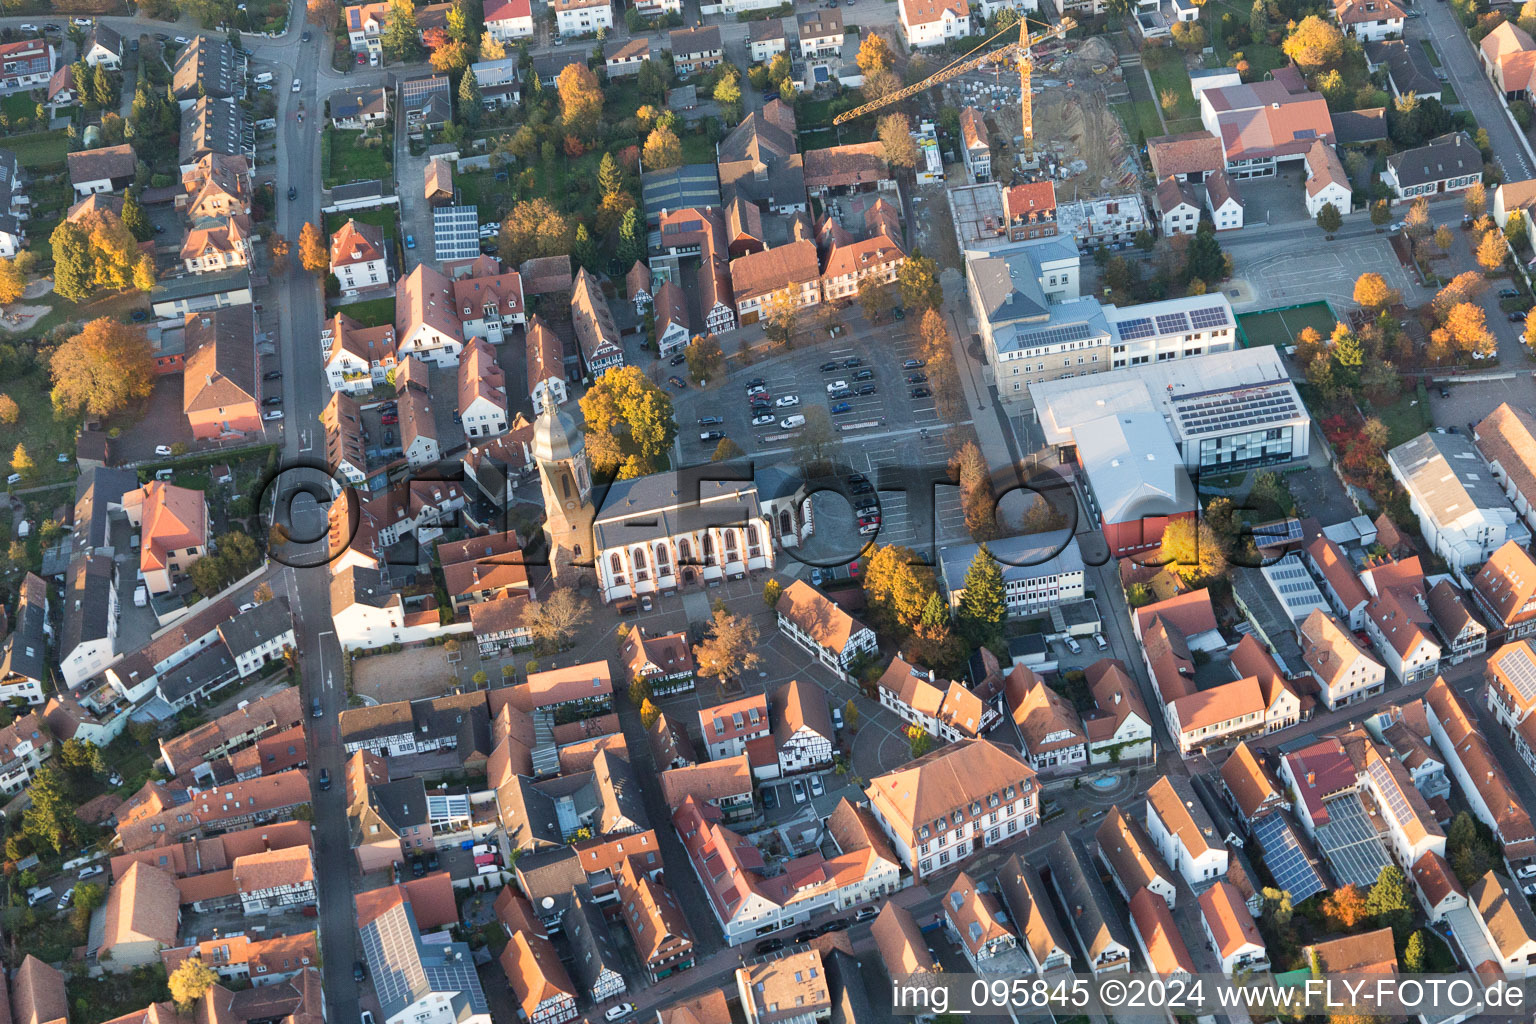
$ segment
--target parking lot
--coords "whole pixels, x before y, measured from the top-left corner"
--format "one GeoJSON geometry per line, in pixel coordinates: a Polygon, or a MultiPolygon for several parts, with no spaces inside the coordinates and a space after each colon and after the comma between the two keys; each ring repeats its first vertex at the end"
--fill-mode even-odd
{"type": "Polygon", "coordinates": [[[812,499],[817,534],[799,554],[820,562],[823,548],[846,557],[871,540],[920,547],[959,540],[964,536],[958,489],[941,482],[952,451],[932,396],[913,392],[929,388],[924,367],[903,368],[904,361],[917,359],[918,342],[903,320],[876,326],[851,316],[839,336],[779,353],[769,359],[734,368],[720,384],[703,389],[670,387],[678,420],[678,464],[706,462],[720,440],[701,440],[701,435],[716,430],[740,446],[748,456],[769,463],[792,461],[801,427],[781,424],[816,407],[827,412],[840,443],[832,458],[849,473],[863,473],[874,484],[882,518],[878,534],[859,536],[852,510],[841,497],[823,492],[812,499]],[[748,401],[747,384],[760,380],[772,405],[756,415],[748,401]],[[754,424],[754,415],[771,420],[754,424]]]}

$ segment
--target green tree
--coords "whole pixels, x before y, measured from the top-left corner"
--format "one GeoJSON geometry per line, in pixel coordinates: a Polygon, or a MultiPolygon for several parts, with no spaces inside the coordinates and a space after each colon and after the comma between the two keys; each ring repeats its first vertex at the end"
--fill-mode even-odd
{"type": "Polygon", "coordinates": [[[74,798],[61,774],[54,766],[45,764],[34,777],[28,789],[31,805],[23,812],[22,831],[37,848],[57,853],[71,849],[75,843],[80,823],[74,813],[74,798]]]}
{"type": "Polygon", "coordinates": [[[898,268],[898,284],[904,305],[909,315],[919,315],[925,310],[938,308],[943,302],[943,291],[939,279],[938,267],[935,261],[915,253],[898,268]]]}
{"type": "Polygon", "coordinates": [[[597,178],[601,195],[605,197],[616,194],[623,191],[623,173],[618,163],[611,152],[604,152],[600,161],[597,178]]]}
{"type": "Polygon", "coordinates": [[[459,111],[460,117],[471,128],[478,126],[483,112],[483,101],[476,77],[472,72],[462,74],[458,90],[459,111]]]}
{"type": "Polygon", "coordinates": [[[627,272],[636,262],[644,262],[647,252],[647,243],[640,214],[637,208],[632,206],[625,212],[619,228],[619,236],[617,252],[619,265],[627,272]]]}
{"type": "Polygon", "coordinates": [[[742,112],[742,95],[738,78],[733,75],[723,75],[717,83],[713,91],[713,99],[720,105],[722,117],[729,124],[734,124],[741,120],[742,112]]]}
{"type": "Polygon", "coordinates": [[[1388,224],[1391,220],[1392,214],[1387,201],[1383,199],[1371,204],[1370,215],[1373,225],[1380,227],[1388,224]]]}
{"type": "Polygon", "coordinates": [[[1291,894],[1287,891],[1272,887],[1264,887],[1261,894],[1265,905],[1265,911],[1269,913],[1277,925],[1282,928],[1288,926],[1293,916],[1294,912],[1291,900],[1291,894]]]}
{"type": "Polygon", "coordinates": [[[450,39],[457,42],[467,42],[469,38],[469,19],[464,0],[457,0],[446,13],[445,21],[447,34],[450,39]]]}
{"type": "Polygon", "coordinates": [[[921,563],[915,553],[908,547],[892,544],[876,548],[865,558],[862,579],[867,611],[882,633],[894,633],[904,639],[918,624],[929,596],[936,589],[932,571],[921,563]]]}
{"type": "Polygon", "coordinates": [[[93,293],[93,273],[89,237],[78,225],[68,220],[62,220],[50,235],[50,245],[54,260],[54,291],[67,300],[78,303],[83,301],[93,293]]]}
{"type": "Polygon", "coordinates": [[[97,105],[103,108],[107,108],[116,104],[116,92],[111,78],[104,63],[99,63],[95,66],[91,81],[91,92],[92,98],[97,105]]]}
{"type": "Polygon", "coordinates": [[[93,776],[106,774],[107,766],[101,750],[94,744],[76,737],[64,741],[60,748],[60,762],[67,771],[77,775],[93,776]]]}
{"type": "Polygon", "coordinates": [[[124,224],[138,241],[146,241],[154,236],[154,231],[142,207],[139,203],[135,192],[131,191],[124,198],[121,218],[124,224]]]}
{"type": "Polygon", "coordinates": [[[1185,276],[1187,283],[1197,280],[1210,284],[1224,280],[1230,275],[1228,260],[1216,238],[1214,225],[1209,221],[1202,221],[1188,249],[1185,276]]]}
{"type": "Polygon", "coordinates": [[[584,268],[593,273],[598,269],[597,264],[597,247],[584,223],[577,223],[570,256],[575,266],[584,268]]]}
{"type": "Polygon", "coordinates": [[[1320,229],[1329,234],[1337,232],[1342,226],[1342,216],[1335,206],[1329,201],[1320,209],[1316,217],[1316,222],[1320,229]]]}
{"type": "Polygon", "coordinates": [[[637,676],[630,684],[628,694],[629,702],[638,709],[651,700],[652,694],[651,688],[647,680],[643,677],[637,676]]]}
{"type": "Polygon", "coordinates": [[[1387,865],[1380,870],[1377,881],[1372,887],[1366,901],[1367,909],[1378,925],[1391,928],[1400,941],[1405,941],[1414,917],[1414,904],[1409,895],[1406,877],[1401,869],[1395,865],[1387,865]]]}
{"type": "Polygon", "coordinates": [[[985,646],[996,649],[1002,647],[1003,625],[1007,614],[1002,573],[986,544],[981,544],[965,574],[962,595],[959,602],[956,619],[960,635],[973,647],[985,646]]]}
{"type": "Polygon", "coordinates": [[[393,61],[418,61],[423,53],[419,39],[413,0],[388,0],[389,7],[385,26],[380,38],[380,44],[386,57],[393,61]]]}

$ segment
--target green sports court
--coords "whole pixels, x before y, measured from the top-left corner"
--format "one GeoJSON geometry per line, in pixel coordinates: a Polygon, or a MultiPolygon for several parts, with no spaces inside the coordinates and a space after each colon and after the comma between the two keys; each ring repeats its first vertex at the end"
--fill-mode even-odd
{"type": "Polygon", "coordinates": [[[1307,327],[1313,327],[1325,338],[1331,334],[1338,320],[1325,300],[1301,305],[1237,315],[1239,338],[1246,348],[1270,345],[1283,347],[1294,343],[1297,336],[1307,327]]]}

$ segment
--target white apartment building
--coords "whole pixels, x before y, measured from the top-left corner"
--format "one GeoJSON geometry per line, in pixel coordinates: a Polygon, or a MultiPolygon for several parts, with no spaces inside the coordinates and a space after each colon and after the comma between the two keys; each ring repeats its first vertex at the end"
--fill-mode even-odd
{"type": "Polygon", "coordinates": [[[556,12],[557,30],[561,37],[595,35],[600,29],[608,30],[613,28],[613,9],[608,0],[554,0],[550,6],[556,12]]]}

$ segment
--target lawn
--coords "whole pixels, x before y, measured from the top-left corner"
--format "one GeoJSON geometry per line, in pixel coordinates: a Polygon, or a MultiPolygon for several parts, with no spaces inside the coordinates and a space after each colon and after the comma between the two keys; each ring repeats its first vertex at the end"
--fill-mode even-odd
{"type": "Polygon", "coordinates": [[[1170,121],[1197,118],[1200,111],[1192,93],[1189,75],[1182,57],[1176,52],[1162,52],[1160,62],[1145,64],[1151,75],[1156,93],[1155,99],[1161,106],[1164,96],[1170,93],[1178,99],[1173,109],[1162,107],[1164,114],[1170,121]]]}
{"type": "Polygon", "coordinates": [[[717,158],[714,144],[707,135],[699,131],[691,131],[683,134],[680,139],[684,163],[689,164],[714,164],[717,158]]]}
{"type": "MultiPolygon", "coordinates": [[[[0,111],[7,115],[9,125],[13,127],[37,125],[36,108],[38,104],[29,91],[23,91],[5,96],[0,102],[0,111]]],[[[41,127],[46,127],[46,120],[41,127]]]]}
{"type": "Polygon", "coordinates": [[[368,141],[374,145],[363,145],[365,132],[328,130],[322,137],[322,164],[326,168],[325,183],[327,188],[354,181],[379,179],[388,182],[392,174],[390,133],[368,135],[368,141]]]}
{"type": "Polygon", "coordinates": [[[1444,81],[1441,85],[1441,104],[1447,107],[1453,106],[1459,104],[1459,99],[1451,83],[1444,81]]]}
{"type": "Polygon", "coordinates": [[[0,382],[0,392],[6,393],[17,402],[20,412],[19,423],[4,428],[6,443],[0,457],[7,462],[6,472],[10,473],[9,462],[16,443],[24,444],[36,467],[26,474],[21,487],[26,488],[73,478],[77,472],[73,462],[75,420],[58,421],[54,418],[50,397],[51,382],[45,370],[34,366],[29,372],[0,382]],[[69,465],[59,465],[54,457],[61,453],[69,454],[71,458],[69,465]]]}
{"type": "Polygon", "coordinates": [[[3,147],[15,153],[22,167],[35,171],[62,170],[69,147],[69,139],[65,131],[38,132],[6,138],[3,147]]]}
{"type": "Polygon", "coordinates": [[[1140,137],[1155,138],[1163,134],[1162,125],[1158,118],[1156,109],[1151,101],[1134,101],[1114,104],[1112,108],[1124,123],[1129,137],[1133,139],[1140,137]]]}
{"type": "Polygon", "coordinates": [[[1372,407],[1367,410],[1367,415],[1376,415],[1389,429],[1388,448],[1404,443],[1422,434],[1432,426],[1428,407],[1420,403],[1415,393],[1407,392],[1392,405],[1380,408],[1372,407]]]}
{"type": "Polygon", "coordinates": [[[350,304],[337,308],[335,312],[344,313],[365,327],[380,326],[393,323],[395,315],[395,300],[392,296],[350,304]]]}
{"type": "Polygon", "coordinates": [[[1432,66],[1437,67],[1441,67],[1441,60],[1435,48],[1429,39],[1421,39],[1420,42],[1432,66]]]}

